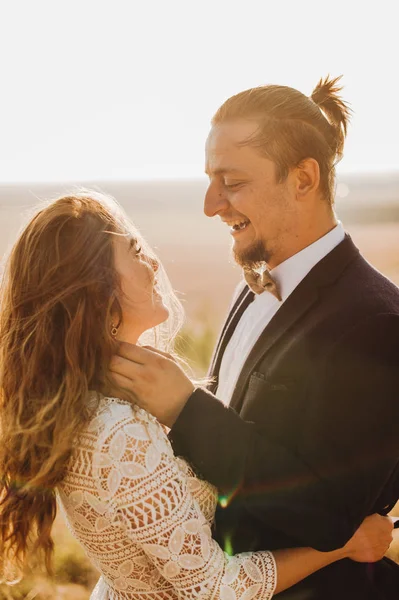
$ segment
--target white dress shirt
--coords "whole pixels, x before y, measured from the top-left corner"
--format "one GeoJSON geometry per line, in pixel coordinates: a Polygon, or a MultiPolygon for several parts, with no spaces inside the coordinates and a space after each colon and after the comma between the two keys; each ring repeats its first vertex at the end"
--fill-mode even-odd
{"type": "Polygon", "coordinates": [[[257,296],[244,312],[225,350],[222,360],[219,375],[219,381],[216,395],[227,407],[230,403],[231,398],[239,376],[249,354],[262,332],[276,314],[280,307],[315,265],[344,240],[345,234],[342,224],[339,222],[336,227],[324,236],[277,266],[269,272],[275,281],[282,297],[281,302],[267,291],[257,296]]]}

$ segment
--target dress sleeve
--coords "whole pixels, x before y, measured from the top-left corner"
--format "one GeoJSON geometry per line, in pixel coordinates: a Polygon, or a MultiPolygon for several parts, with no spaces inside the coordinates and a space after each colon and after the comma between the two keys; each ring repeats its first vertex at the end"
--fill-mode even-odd
{"type": "Polygon", "coordinates": [[[228,556],[212,538],[210,526],[199,505],[190,490],[189,478],[174,455],[172,448],[165,432],[159,423],[144,411],[138,410],[132,417],[102,436],[93,460],[95,474],[101,496],[108,501],[110,515],[115,525],[124,527],[129,538],[141,548],[165,579],[172,584],[180,599],[208,599],[235,600],[239,598],[267,600],[273,596],[277,581],[275,561],[272,554],[267,551],[240,554],[232,557],[228,556]]]}

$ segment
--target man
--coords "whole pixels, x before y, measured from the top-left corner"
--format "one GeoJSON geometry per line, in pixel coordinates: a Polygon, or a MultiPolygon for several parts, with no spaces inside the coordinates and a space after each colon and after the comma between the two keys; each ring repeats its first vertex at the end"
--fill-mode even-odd
{"type": "MultiPolygon", "coordinates": [[[[139,403],[171,428],[170,437],[176,453],[185,457],[203,477],[217,486],[221,493],[214,534],[225,550],[234,552],[308,545],[324,552],[344,545],[364,518],[373,512],[388,513],[399,497],[399,289],[367,264],[337,220],[333,208],[335,165],[341,156],[350,112],[338,94],[337,80],[325,80],[318,83],[310,99],[294,89],[281,86],[266,86],[248,90],[228,99],[214,116],[206,147],[206,168],[210,181],[205,200],[205,212],[209,217],[218,216],[232,229],[234,257],[243,268],[247,284],[238,291],[215,351],[211,371],[214,381],[209,390],[195,389],[172,359],[150,350],[123,345],[112,367],[120,383],[136,394],[139,403]]],[[[342,560],[280,595],[287,599],[343,600],[399,598],[399,567],[386,559],[371,567],[342,560]]]]}

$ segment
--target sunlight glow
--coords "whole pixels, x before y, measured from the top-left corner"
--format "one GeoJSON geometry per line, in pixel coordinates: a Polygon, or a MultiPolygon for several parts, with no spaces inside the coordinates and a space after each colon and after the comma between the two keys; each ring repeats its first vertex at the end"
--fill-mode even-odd
{"type": "Polygon", "coordinates": [[[272,4],[259,0],[250,0],[245,4],[225,0],[194,3],[178,0],[136,3],[125,0],[92,0],[55,3],[50,0],[5,2],[0,25],[0,54],[8,59],[2,63],[2,93],[0,101],[0,181],[120,180],[157,178],[200,177],[203,171],[203,150],[212,114],[227,97],[241,90],[269,82],[290,85],[309,95],[321,76],[343,74],[344,97],[352,106],[354,114],[340,171],[387,171],[399,168],[397,103],[399,80],[393,75],[396,70],[396,19],[392,16],[393,2],[381,0],[375,10],[359,12],[358,4],[337,0],[327,18],[316,0],[272,4]]]}

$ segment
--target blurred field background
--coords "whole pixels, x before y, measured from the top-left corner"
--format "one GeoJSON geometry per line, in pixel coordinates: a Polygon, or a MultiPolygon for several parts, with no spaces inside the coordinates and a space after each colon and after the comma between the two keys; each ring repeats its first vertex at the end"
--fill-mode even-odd
{"type": "MultiPolygon", "coordinates": [[[[185,326],[180,337],[179,347],[199,375],[205,374],[216,337],[229,303],[229,298],[240,278],[240,271],[234,264],[230,254],[230,236],[227,228],[216,219],[207,219],[202,212],[203,195],[207,184],[205,180],[182,180],[121,183],[86,182],[83,187],[100,190],[112,195],[118,200],[149,242],[157,251],[185,307],[187,317],[185,326]]],[[[341,176],[338,182],[336,204],[338,215],[364,255],[376,267],[399,285],[399,172],[358,176],[352,175],[341,176]]],[[[34,576],[11,588],[0,585],[0,600],[87,600],[98,576],[81,548],[74,540],[61,518],[57,517],[54,532],[56,546],[54,578],[50,579],[34,576]]],[[[82,187],[77,184],[0,185],[0,255],[5,255],[37,203],[82,187]]],[[[390,551],[390,556],[399,562],[399,533],[390,551]]],[[[399,516],[399,505],[395,513],[399,516]]]]}

